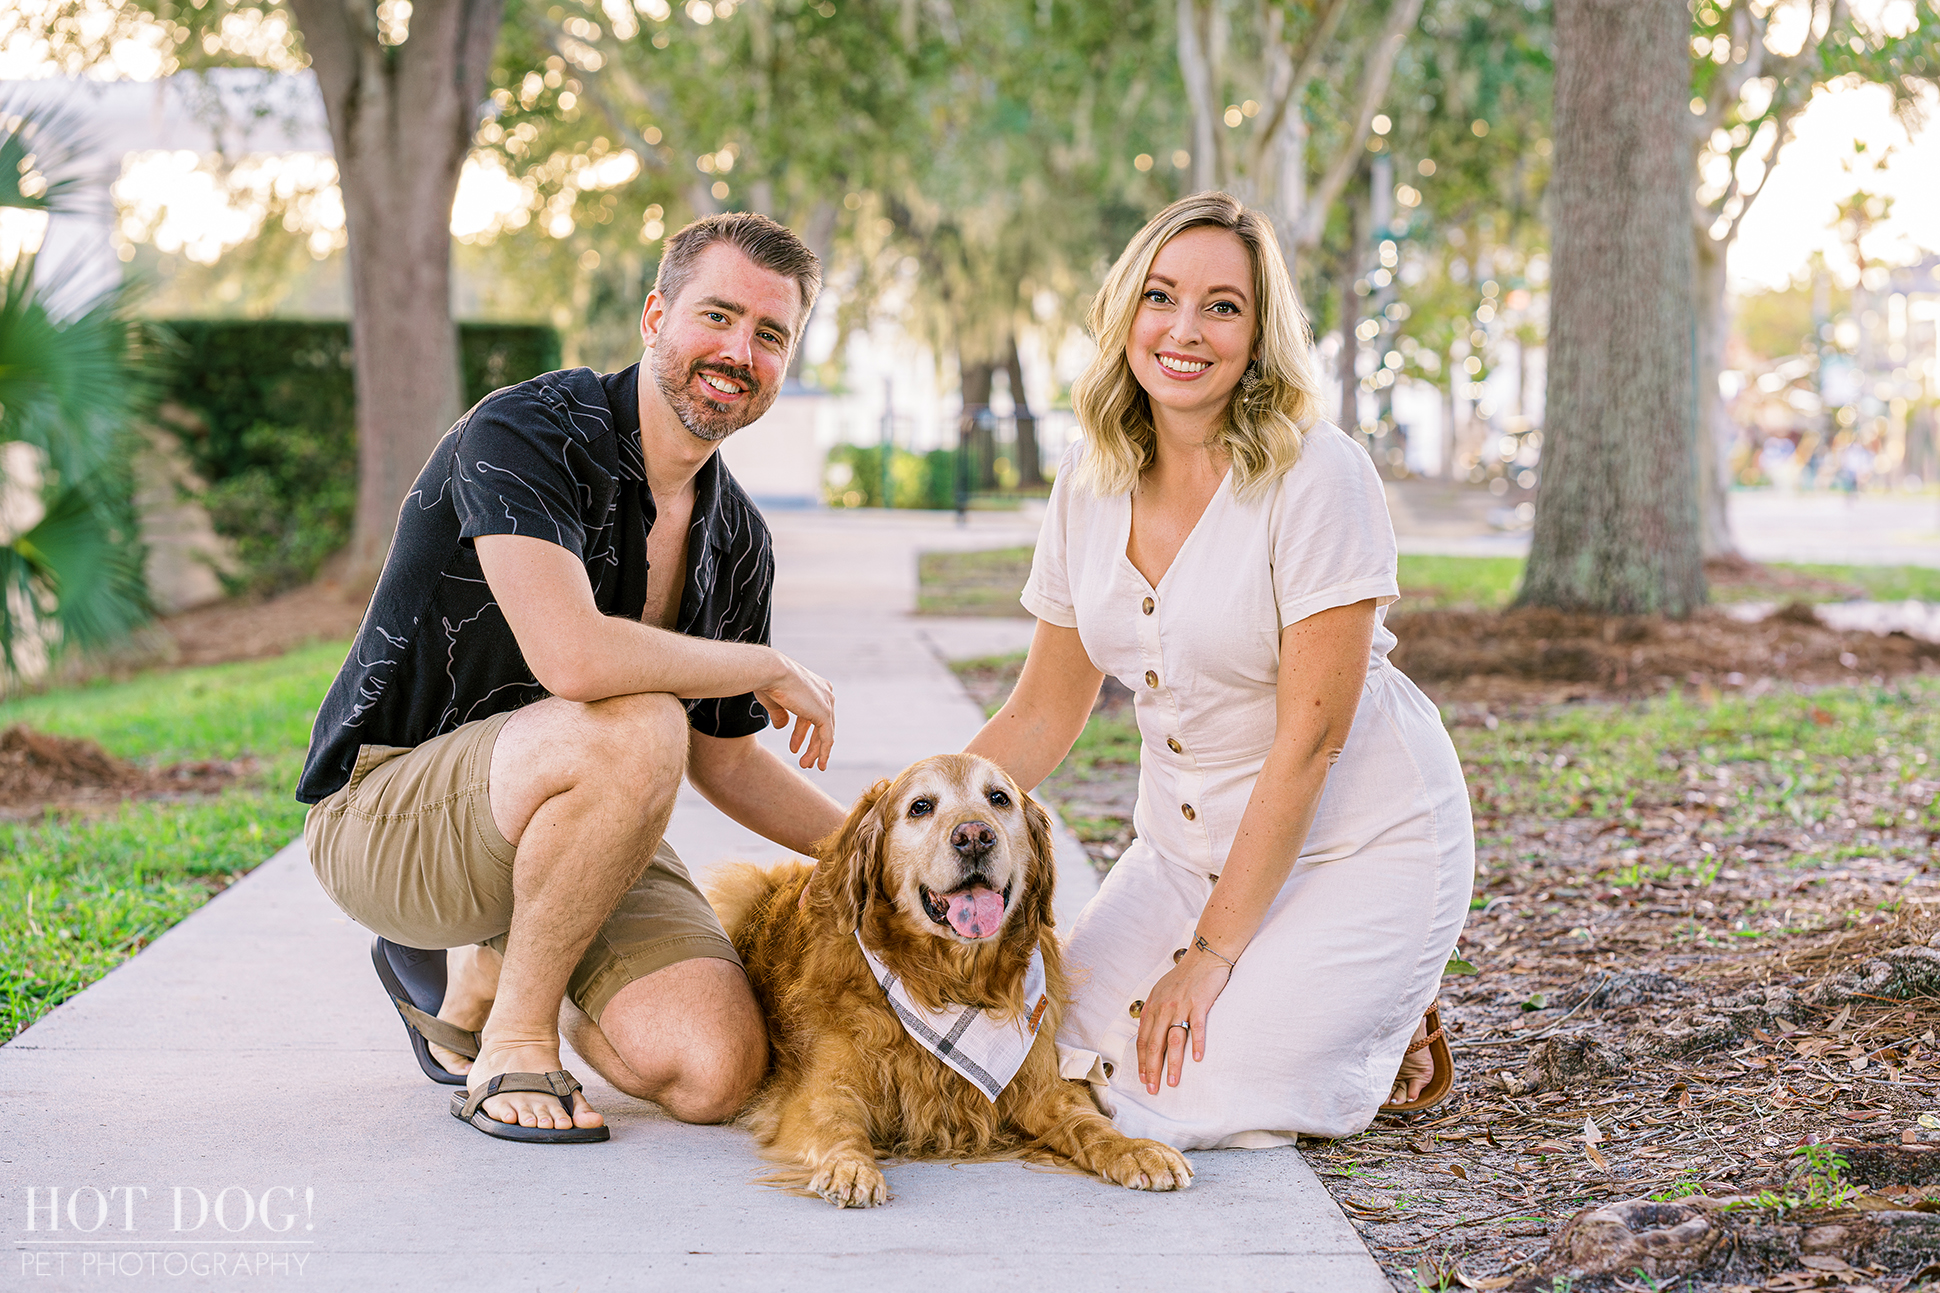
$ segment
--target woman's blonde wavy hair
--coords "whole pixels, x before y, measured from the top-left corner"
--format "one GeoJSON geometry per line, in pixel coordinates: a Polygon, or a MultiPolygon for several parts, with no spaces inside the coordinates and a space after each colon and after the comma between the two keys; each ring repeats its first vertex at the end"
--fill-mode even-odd
{"type": "Polygon", "coordinates": [[[1134,237],[1109,273],[1089,313],[1088,324],[1098,347],[1097,357],[1072,388],[1073,407],[1089,449],[1079,465],[1079,480],[1101,496],[1131,492],[1141,473],[1155,462],[1157,442],[1149,398],[1135,377],[1126,355],[1127,338],[1156,254],[1173,238],[1194,227],[1216,227],[1235,233],[1249,250],[1259,328],[1256,345],[1261,381],[1249,392],[1237,385],[1213,442],[1230,456],[1235,492],[1242,495],[1264,487],[1297,462],[1305,432],[1320,417],[1320,394],[1312,363],[1310,331],[1269,219],[1225,192],[1209,191],[1183,198],[1162,210],[1134,237]]]}

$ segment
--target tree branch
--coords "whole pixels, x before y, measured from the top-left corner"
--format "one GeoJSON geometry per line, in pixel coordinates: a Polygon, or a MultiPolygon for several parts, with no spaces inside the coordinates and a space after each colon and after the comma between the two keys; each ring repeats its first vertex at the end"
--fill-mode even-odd
{"type": "Polygon", "coordinates": [[[360,47],[366,41],[376,44],[374,24],[361,31],[355,5],[344,0],[289,0],[289,6],[296,20],[328,111],[334,116],[347,107],[355,93],[363,63],[360,47]]]}
{"type": "MultiPolygon", "coordinates": [[[[1737,215],[1733,217],[1724,236],[1717,241],[1726,249],[1735,241],[1742,223],[1757,198],[1766,186],[1778,162],[1781,151],[1790,140],[1794,120],[1802,108],[1803,104],[1793,104],[1770,116],[1776,127],[1776,135],[1771,149],[1765,160],[1765,169],[1756,187],[1740,191],[1741,206],[1737,215]]],[[[1733,173],[1733,186],[1737,184],[1736,165],[1734,160],[1733,173]]]]}
{"type": "Polygon", "coordinates": [[[1272,86],[1265,122],[1259,134],[1254,157],[1262,157],[1285,124],[1289,107],[1297,102],[1318,66],[1323,52],[1346,10],[1346,0],[1325,0],[1325,5],[1297,56],[1283,49],[1288,55],[1285,67],[1285,83],[1272,86]]]}
{"type": "MultiPolygon", "coordinates": [[[[635,81],[623,72],[609,82],[604,69],[621,67],[614,54],[606,49],[604,66],[600,72],[589,72],[582,68],[575,68],[575,77],[580,83],[583,95],[608,122],[625,145],[640,158],[643,169],[665,170],[667,163],[657,147],[649,143],[628,118],[625,109],[607,93],[607,86],[612,83],[637,109],[650,110],[651,106],[635,81]]],[[[564,57],[556,31],[548,27],[543,38],[546,44],[558,57],[564,57]]]]}
{"type": "Polygon", "coordinates": [[[1374,116],[1386,94],[1396,59],[1419,14],[1423,0],[1394,0],[1385,26],[1369,53],[1363,69],[1363,93],[1353,129],[1344,140],[1310,196],[1306,209],[1302,214],[1297,245],[1306,249],[1316,245],[1325,226],[1326,214],[1348,182],[1358,161],[1374,116]]]}
{"type": "Polygon", "coordinates": [[[1202,191],[1216,186],[1218,141],[1214,125],[1217,111],[1215,92],[1216,69],[1211,66],[1208,34],[1201,17],[1210,18],[1211,5],[1208,0],[1178,0],[1176,41],[1178,59],[1192,112],[1194,145],[1192,162],[1195,189],[1202,191]]]}

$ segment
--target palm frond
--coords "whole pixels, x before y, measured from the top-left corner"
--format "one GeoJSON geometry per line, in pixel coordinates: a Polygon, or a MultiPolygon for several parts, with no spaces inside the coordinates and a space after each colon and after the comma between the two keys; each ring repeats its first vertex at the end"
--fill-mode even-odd
{"type": "Polygon", "coordinates": [[[83,118],[73,111],[49,105],[32,93],[15,92],[0,97],[0,207],[53,211],[74,211],[85,202],[91,187],[89,171],[101,164],[91,160],[92,142],[83,118]]]}
{"type": "Polygon", "coordinates": [[[139,369],[132,363],[130,325],[123,312],[126,290],[117,287],[89,302],[80,312],[62,321],[52,317],[35,282],[34,257],[22,257],[0,283],[0,441],[24,441],[42,450],[57,481],[75,482],[92,476],[109,457],[144,392],[139,369]]]}
{"type": "Polygon", "coordinates": [[[45,643],[51,654],[67,647],[85,649],[111,642],[143,622],[150,613],[138,548],[115,530],[109,518],[113,506],[89,483],[57,492],[39,523],[0,546],[0,654],[9,670],[18,671],[17,648],[51,624],[59,629],[45,643]]]}

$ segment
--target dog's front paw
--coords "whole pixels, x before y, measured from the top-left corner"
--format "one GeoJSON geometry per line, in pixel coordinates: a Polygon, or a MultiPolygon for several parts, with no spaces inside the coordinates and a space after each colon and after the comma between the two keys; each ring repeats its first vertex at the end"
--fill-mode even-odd
{"type": "Polygon", "coordinates": [[[1150,1139],[1127,1139],[1120,1146],[1106,1152],[1099,1174],[1106,1181],[1132,1189],[1158,1191],[1171,1191],[1187,1188],[1194,1174],[1184,1156],[1171,1147],[1150,1139]]]}
{"type": "Polygon", "coordinates": [[[887,1202],[889,1197],[886,1180],[873,1161],[859,1158],[839,1158],[826,1163],[810,1181],[809,1188],[838,1207],[873,1207],[887,1202]]]}

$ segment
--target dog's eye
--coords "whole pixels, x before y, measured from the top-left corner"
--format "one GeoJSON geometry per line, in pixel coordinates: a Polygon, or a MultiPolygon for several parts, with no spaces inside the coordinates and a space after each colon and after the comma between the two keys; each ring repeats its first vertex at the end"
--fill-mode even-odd
{"type": "Polygon", "coordinates": [[[993,788],[987,792],[987,798],[993,806],[1001,808],[1009,807],[1012,801],[1010,796],[1003,790],[993,788]]]}
{"type": "Polygon", "coordinates": [[[927,798],[918,798],[911,803],[908,812],[909,817],[920,817],[928,815],[934,811],[934,802],[927,798]]]}

